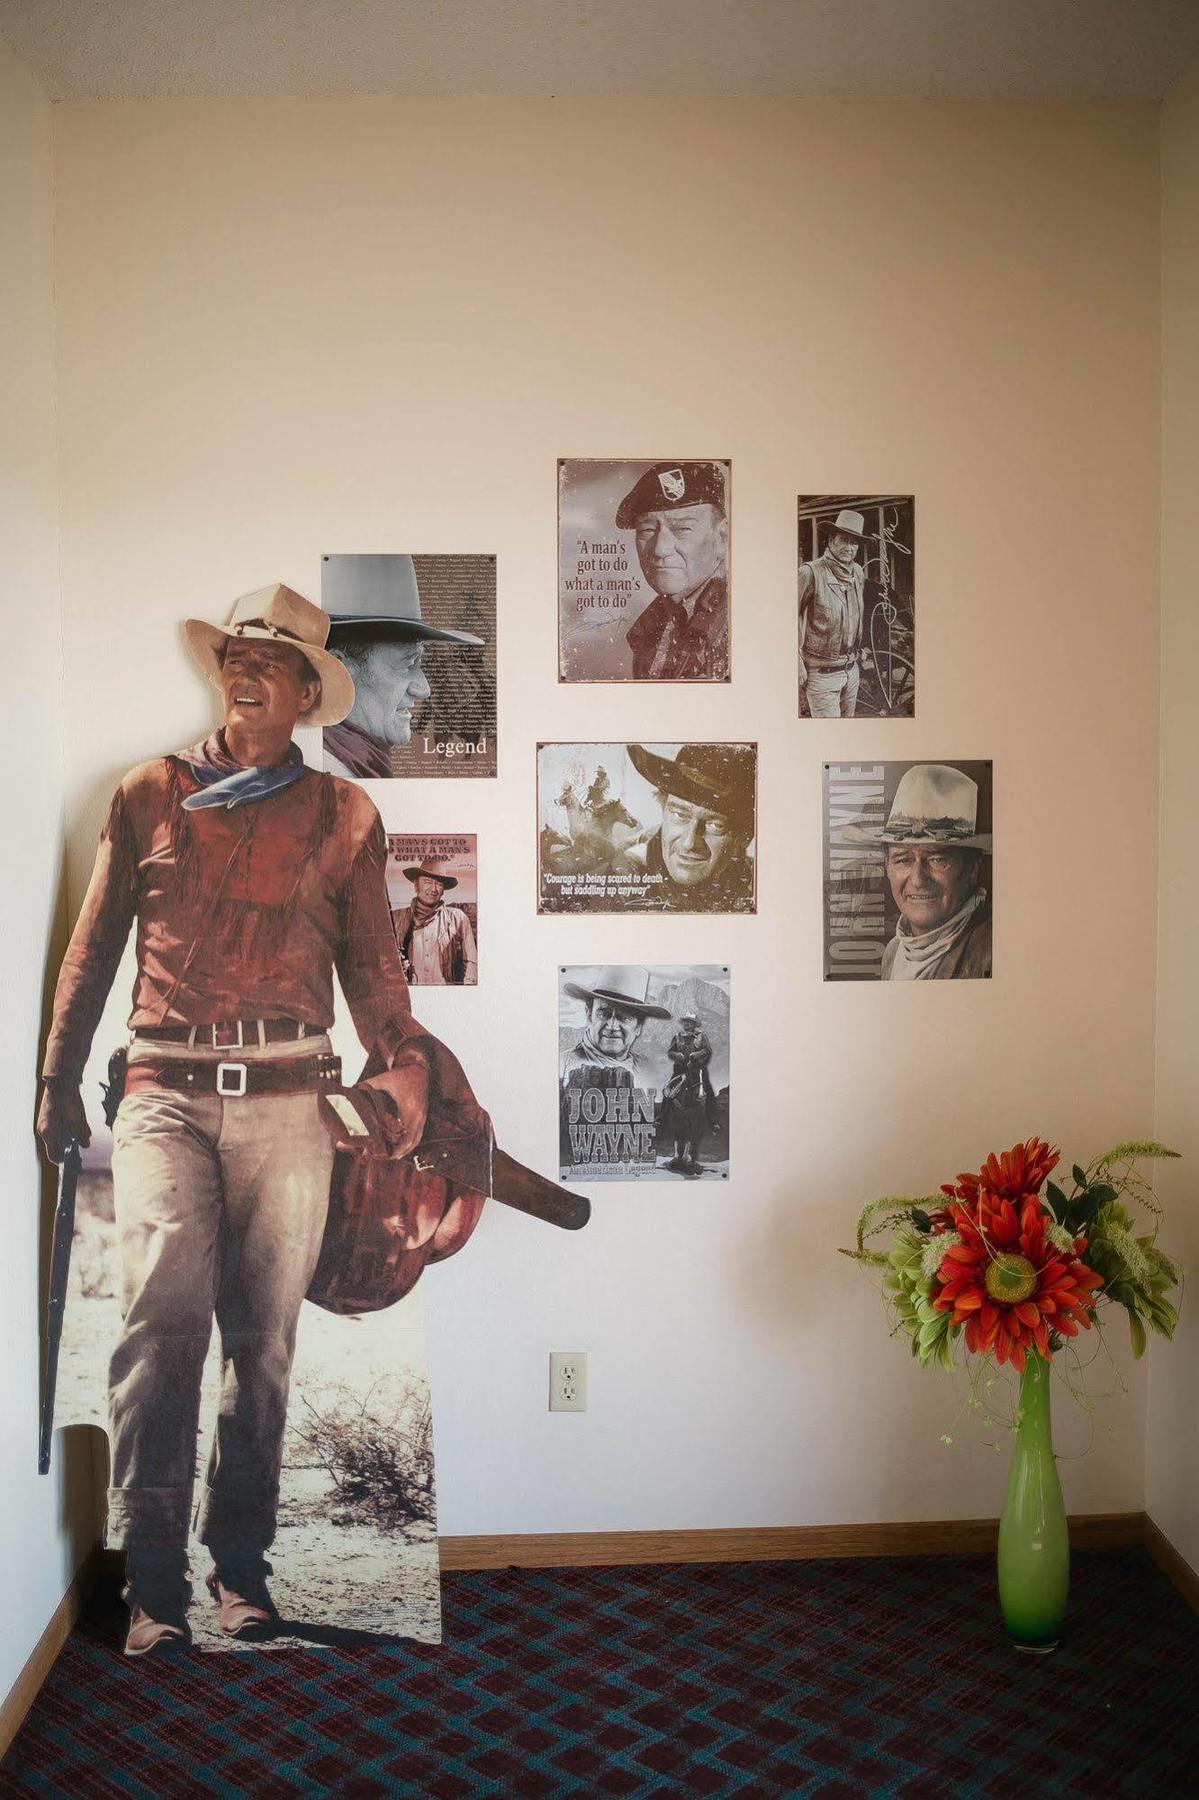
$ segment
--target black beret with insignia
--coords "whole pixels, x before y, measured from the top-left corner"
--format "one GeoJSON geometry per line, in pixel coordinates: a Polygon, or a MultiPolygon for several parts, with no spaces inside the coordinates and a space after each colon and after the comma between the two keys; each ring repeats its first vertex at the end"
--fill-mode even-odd
{"type": "Polygon", "coordinates": [[[704,503],[714,505],[723,516],[726,509],[725,473],[722,465],[714,462],[659,463],[646,471],[620,503],[615,520],[617,529],[632,529],[643,514],[656,511],[668,511],[704,503]]]}

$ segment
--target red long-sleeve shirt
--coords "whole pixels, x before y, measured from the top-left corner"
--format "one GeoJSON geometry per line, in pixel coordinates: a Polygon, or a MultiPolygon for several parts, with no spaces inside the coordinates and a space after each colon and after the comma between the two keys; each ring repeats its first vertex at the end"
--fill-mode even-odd
{"type": "Polygon", "coordinates": [[[185,762],[169,756],[133,769],[116,792],[101,838],[94,873],[58,979],[44,1075],[79,1079],[133,921],[137,926],[137,969],[129,1027],[208,1024],[236,1019],[289,1018],[324,1029],[333,1022],[333,969],[337,973],[359,1036],[368,1051],[391,1019],[406,1035],[425,1036],[412,1022],[409,995],[391,924],[385,879],[387,844],[378,811],[356,784],[307,769],[290,787],[245,806],[184,811],[181,801],[200,786],[185,762]]]}

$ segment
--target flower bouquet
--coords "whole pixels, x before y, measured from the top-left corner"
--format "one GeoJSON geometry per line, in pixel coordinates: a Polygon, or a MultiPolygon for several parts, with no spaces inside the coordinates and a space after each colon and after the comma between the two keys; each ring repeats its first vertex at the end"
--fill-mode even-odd
{"type": "Polygon", "coordinates": [[[1064,1613],[1068,1580],[1068,1537],[1050,1429],[1048,1374],[1053,1355],[1082,1331],[1102,1331],[1102,1308],[1117,1304],[1127,1314],[1133,1354],[1144,1354],[1148,1329],[1172,1338],[1179,1313],[1169,1295],[1180,1283],[1180,1269],[1156,1244],[1159,1209],[1150,1183],[1136,1165],[1176,1153],[1148,1140],[1120,1143],[1086,1167],[1073,1166],[1071,1192],[1048,1179],[1060,1161],[1057,1151],[1036,1137],[998,1156],[991,1154],[977,1174],[960,1174],[936,1195],[915,1201],[888,1196],[866,1205],[858,1220],[856,1248],[843,1253],[879,1271],[900,1332],[906,1333],[919,1364],[955,1368],[959,1350],[1014,1368],[1021,1378],[1016,1448],[1000,1532],[1000,1592],[1005,1621],[1016,1640],[1030,1648],[1052,1648],[1064,1613]],[[1135,1211],[1147,1211],[1153,1223],[1139,1230],[1135,1211]]]}

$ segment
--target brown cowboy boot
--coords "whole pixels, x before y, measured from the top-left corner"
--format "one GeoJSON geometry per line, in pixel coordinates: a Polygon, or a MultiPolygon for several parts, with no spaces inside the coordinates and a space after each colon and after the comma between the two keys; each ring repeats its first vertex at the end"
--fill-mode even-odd
{"type": "Polygon", "coordinates": [[[270,1563],[263,1562],[256,1568],[214,1567],[206,1579],[206,1586],[219,1607],[218,1622],[223,1635],[242,1640],[261,1640],[273,1636],[278,1629],[280,1617],[267,1588],[265,1577],[270,1571],[270,1563]]]}
{"type": "Polygon", "coordinates": [[[182,1614],[168,1618],[156,1617],[136,1599],[130,1598],[130,1619],[124,1644],[124,1654],[131,1657],[168,1652],[188,1647],[191,1643],[191,1633],[186,1619],[182,1614]]]}
{"type": "Polygon", "coordinates": [[[127,1581],[123,1593],[130,1615],[123,1652],[130,1657],[166,1653],[188,1647],[192,1640],[186,1616],[192,1590],[186,1574],[185,1554],[131,1549],[127,1559],[127,1581]]]}

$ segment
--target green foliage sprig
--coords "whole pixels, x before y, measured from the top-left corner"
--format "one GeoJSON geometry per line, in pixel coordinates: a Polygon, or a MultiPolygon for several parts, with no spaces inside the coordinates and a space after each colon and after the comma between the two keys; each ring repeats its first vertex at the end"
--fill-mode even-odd
{"type": "Polygon", "coordinates": [[[1073,1166],[1073,1191],[1069,1196],[1051,1180],[1045,1194],[1057,1220],[1071,1236],[1086,1236],[1085,1260],[1104,1280],[1101,1296],[1124,1307],[1128,1315],[1130,1337],[1134,1358],[1143,1356],[1147,1343],[1146,1327],[1169,1340],[1174,1334],[1179,1316],[1177,1307],[1164,1296],[1182,1282],[1180,1267],[1155,1243],[1161,1211],[1150,1181],[1136,1167],[1136,1162],[1178,1158],[1178,1153],[1152,1140],[1128,1140],[1114,1146],[1085,1169],[1073,1166]],[[1156,1219],[1151,1231],[1138,1235],[1129,1201],[1146,1209],[1156,1219]]]}

